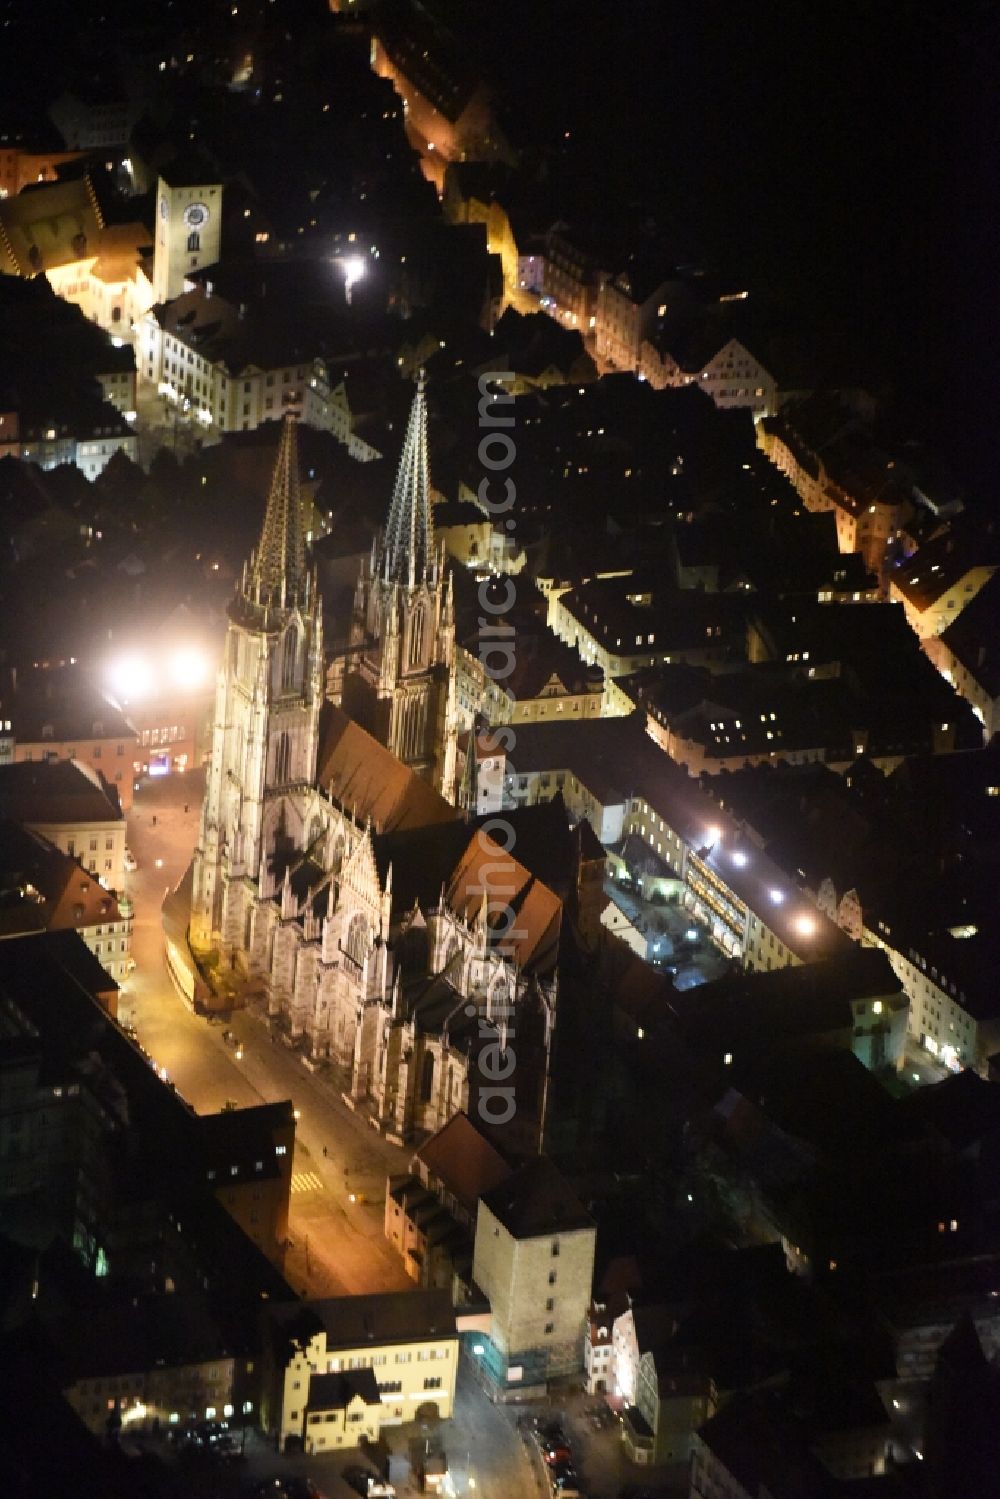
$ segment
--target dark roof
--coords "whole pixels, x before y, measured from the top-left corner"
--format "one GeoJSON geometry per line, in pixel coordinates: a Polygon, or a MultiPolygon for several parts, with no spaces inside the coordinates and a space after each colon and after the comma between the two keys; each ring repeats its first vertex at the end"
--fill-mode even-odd
{"type": "Polygon", "coordinates": [[[814,960],[846,950],[850,939],[826,916],[789,887],[788,875],[759,850],[742,866],[732,863],[732,850],[746,842],[743,826],[653,742],[645,729],[645,714],[639,712],[623,718],[590,719],[578,724],[550,723],[520,724],[508,768],[508,773],[570,771],[603,805],[613,805],[641,795],[655,812],[695,850],[704,849],[711,829],[720,829],[721,835],[703,859],[753,911],[766,912],[767,923],[794,954],[814,960]],[[807,913],[812,924],[808,937],[798,930],[797,919],[807,913]],[[770,893],[779,888],[787,897],[776,906],[770,893]]]}
{"type": "Polygon", "coordinates": [[[734,1399],[724,1405],[698,1433],[699,1437],[746,1493],[756,1495],[765,1491],[773,1499],[826,1499],[836,1492],[835,1481],[819,1461],[808,1451],[802,1436],[772,1393],[734,1399]]]}
{"type": "Polygon", "coordinates": [[[468,1212],[474,1212],[479,1198],[511,1176],[511,1167],[463,1113],[459,1113],[415,1152],[414,1160],[419,1161],[468,1212]]]}
{"type": "Polygon", "coordinates": [[[474,819],[474,826],[492,836],[497,835],[495,841],[508,842],[519,863],[562,898],[566,898],[575,879],[577,849],[562,796],[558,794],[549,801],[532,806],[505,809],[502,815],[504,828],[498,832],[495,818],[488,815],[474,819]]]}
{"type": "Polygon", "coordinates": [[[331,793],[341,807],[352,810],[359,819],[370,817],[376,832],[388,832],[452,821],[459,816],[457,810],[442,798],[430,784],[404,765],[338,708],[325,701],[321,717],[321,737],[317,766],[317,782],[331,793]]]}
{"type": "Polygon", "coordinates": [[[993,698],[1000,697],[1000,573],[994,575],[942,634],[941,640],[975,681],[993,698]]]}
{"type": "Polygon", "coordinates": [[[321,1327],[325,1329],[329,1350],[412,1341],[425,1341],[456,1336],[455,1313],[449,1292],[440,1290],[416,1290],[315,1300],[272,1310],[272,1315],[289,1336],[310,1336],[321,1327]]]}
{"type": "Polygon", "coordinates": [[[656,1353],[671,1340],[676,1326],[676,1317],[673,1309],[663,1304],[641,1304],[632,1307],[632,1315],[638,1349],[641,1354],[648,1352],[656,1353]]]}
{"type": "Polygon", "coordinates": [[[530,1160],[499,1186],[483,1195],[482,1201],[515,1239],[527,1239],[592,1229],[594,1222],[551,1161],[544,1155],[530,1160]]]}
{"type": "Polygon", "coordinates": [[[85,1319],[71,1314],[59,1326],[58,1335],[68,1382],[106,1375],[150,1371],[158,1365],[181,1366],[240,1353],[252,1346],[253,1330],[251,1322],[242,1331],[232,1326],[224,1327],[213,1312],[210,1301],[203,1293],[183,1294],[175,1293],[125,1297],[102,1306],[89,1305],[85,1319]]]}
{"type": "Polygon", "coordinates": [[[39,824],[122,820],[122,814],[116,790],[99,782],[94,774],[73,761],[38,762],[25,761],[0,766],[0,816],[23,822],[39,824]]]}
{"type": "Polygon", "coordinates": [[[5,715],[11,718],[17,743],[36,743],[48,738],[55,745],[63,743],[73,745],[90,740],[135,740],[135,732],[121,711],[109,702],[74,667],[61,671],[43,671],[20,682],[15,690],[5,690],[0,700],[5,715]],[[52,731],[48,734],[43,733],[47,726],[52,731]]]}
{"type": "Polygon", "coordinates": [[[902,988],[884,952],[878,949],[853,946],[835,957],[767,972],[745,973],[721,979],[671,996],[671,1009],[688,1041],[738,1053],[743,1041],[755,1050],[771,1046],[780,1039],[834,1030],[849,1030],[852,1025],[852,1001],[903,995],[902,988]]]}
{"type": "Polygon", "coordinates": [[[373,1368],[365,1368],[341,1373],[312,1374],[310,1378],[307,1411],[318,1411],[342,1409],[358,1396],[369,1405],[379,1405],[382,1400],[373,1368]]]}
{"type": "Polygon", "coordinates": [[[891,581],[912,605],[922,611],[936,602],[976,567],[996,568],[1000,559],[997,543],[991,528],[985,532],[972,526],[967,516],[962,516],[920,546],[916,553],[891,572],[891,581]]]}
{"type": "Polygon", "coordinates": [[[175,188],[189,186],[197,186],[217,184],[221,182],[222,176],[218,163],[202,149],[192,146],[188,146],[172,155],[168,161],[160,167],[160,174],[168,185],[175,188]]]}
{"type": "Polygon", "coordinates": [[[470,840],[471,834],[466,822],[457,820],[452,822],[435,822],[429,826],[401,828],[395,831],[377,834],[372,841],[379,877],[384,883],[391,865],[393,878],[393,909],[400,914],[410,912],[417,903],[425,912],[438,904],[442,889],[446,887],[470,840]]]}
{"type": "MultiPolygon", "coordinates": [[[[0,933],[24,933],[44,930],[82,929],[122,919],[118,899],[75,859],[58,848],[41,834],[10,819],[0,819],[0,933]]],[[[115,987],[109,979],[106,989],[115,987]]]]}
{"type": "Polygon", "coordinates": [[[1000,1083],[986,1081],[969,1067],[959,1073],[930,1086],[916,1090],[900,1101],[900,1109],[924,1121],[957,1148],[962,1149],[981,1140],[986,1136],[1000,1133],[1000,1083]]]}

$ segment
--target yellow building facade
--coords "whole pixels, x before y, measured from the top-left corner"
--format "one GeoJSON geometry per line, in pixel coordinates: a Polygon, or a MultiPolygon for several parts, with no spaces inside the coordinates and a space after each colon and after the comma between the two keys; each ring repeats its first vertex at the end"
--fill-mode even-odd
{"type": "MultiPolygon", "coordinates": [[[[277,1406],[267,1413],[277,1432],[281,1449],[294,1449],[300,1442],[308,1452],[356,1446],[362,1437],[376,1441],[382,1427],[433,1415],[443,1420],[451,1416],[454,1404],[459,1348],[454,1312],[449,1291],[429,1290],[332,1299],[295,1307],[295,1322],[287,1330],[272,1382],[272,1398],[277,1406]]],[[[275,1316],[288,1317],[287,1308],[275,1316]]]]}

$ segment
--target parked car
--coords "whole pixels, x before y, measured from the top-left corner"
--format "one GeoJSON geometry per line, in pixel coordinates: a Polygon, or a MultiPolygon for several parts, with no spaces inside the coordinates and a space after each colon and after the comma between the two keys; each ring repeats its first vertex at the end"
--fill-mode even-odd
{"type": "Polygon", "coordinates": [[[324,1495],[310,1477],[289,1476],[282,1480],[285,1493],[288,1499],[324,1499],[324,1495]]]}
{"type": "Polygon", "coordinates": [[[355,1465],[345,1469],[342,1475],[349,1486],[366,1499],[395,1499],[396,1489],[372,1470],[355,1465]]]}
{"type": "Polygon", "coordinates": [[[543,1456],[546,1463],[551,1467],[561,1463],[571,1461],[571,1451],[566,1445],[558,1444],[556,1445],[547,1445],[543,1447],[543,1456]]]}

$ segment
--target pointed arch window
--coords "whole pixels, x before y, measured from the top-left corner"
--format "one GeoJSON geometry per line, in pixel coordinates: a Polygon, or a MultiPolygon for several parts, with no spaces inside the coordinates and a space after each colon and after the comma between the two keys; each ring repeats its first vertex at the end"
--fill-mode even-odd
{"type": "Polygon", "coordinates": [[[368,933],[368,924],[364,914],[356,913],[351,919],[347,933],[347,937],[344,949],[347,954],[358,967],[362,966],[367,955],[369,942],[368,933]]]}
{"type": "Polygon", "coordinates": [[[423,1056],[420,1083],[420,1102],[427,1103],[431,1101],[433,1094],[435,1063],[434,1055],[427,1053],[423,1056]]]}
{"type": "Polygon", "coordinates": [[[419,606],[413,612],[410,623],[408,658],[408,664],[411,668],[422,664],[424,653],[424,642],[426,627],[426,613],[423,607],[419,606]]]}
{"type": "Polygon", "coordinates": [[[188,252],[193,253],[200,251],[200,232],[193,230],[188,234],[187,243],[187,248],[188,252]]]}
{"type": "Polygon", "coordinates": [[[407,760],[421,757],[424,749],[425,719],[424,703],[421,698],[412,697],[403,704],[400,725],[400,758],[407,760]]]}
{"type": "Polygon", "coordinates": [[[288,782],[291,778],[290,774],[291,756],[291,743],[289,734],[283,731],[278,737],[275,752],[275,782],[280,785],[288,782]]]}
{"type": "Polygon", "coordinates": [[[296,669],[298,646],[298,631],[292,626],[286,633],[283,644],[281,675],[281,684],[282,690],[294,690],[296,683],[296,669]]]}

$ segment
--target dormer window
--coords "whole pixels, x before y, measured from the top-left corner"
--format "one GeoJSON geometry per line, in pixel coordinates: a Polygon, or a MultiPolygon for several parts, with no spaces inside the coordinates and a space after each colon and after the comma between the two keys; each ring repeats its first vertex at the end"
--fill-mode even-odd
{"type": "Polygon", "coordinates": [[[42,728],[42,739],[52,739],[54,736],[54,726],[51,724],[44,724],[42,728]]]}
{"type": "Polygon", "coordinates": [[[102,736],[104,732],[104,725],[103,721],[94,721],[92,728],[93,736],[102,736]]]}

